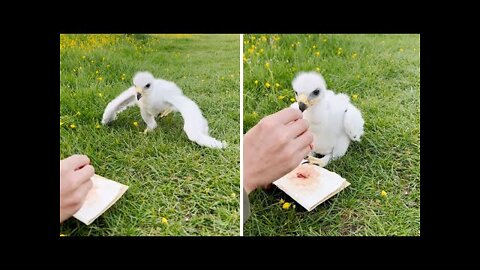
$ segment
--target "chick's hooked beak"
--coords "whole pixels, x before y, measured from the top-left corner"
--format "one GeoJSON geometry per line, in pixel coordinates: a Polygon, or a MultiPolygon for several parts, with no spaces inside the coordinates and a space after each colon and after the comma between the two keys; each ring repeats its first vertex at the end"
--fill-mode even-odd
{"type": "Polygon", "coordinates": [[[298,102],[299,108],[301,111],[301,112],[305,111],[308,107],[308,103],[309,104],[307,96],[304,94],[300,94],[298,97],[298,102]]]}
{"type": "Polygon", "coordinates": [[[136,96],[138,101],[142,96],[143,92],[142,88],[141,88],[137,86],[136,88],[135,86],[136,92],[136,96]]]}

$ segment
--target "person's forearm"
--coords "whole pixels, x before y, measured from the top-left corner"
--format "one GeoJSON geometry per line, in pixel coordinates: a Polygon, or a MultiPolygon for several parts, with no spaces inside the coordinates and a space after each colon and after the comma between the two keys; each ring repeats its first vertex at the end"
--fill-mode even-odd
{"type": "Polygon", "coordinates": [[[244,188],[243,193],[243,223],[244,223],[249,219],[250,215],[250,205],[247,191],[244,188]]]}

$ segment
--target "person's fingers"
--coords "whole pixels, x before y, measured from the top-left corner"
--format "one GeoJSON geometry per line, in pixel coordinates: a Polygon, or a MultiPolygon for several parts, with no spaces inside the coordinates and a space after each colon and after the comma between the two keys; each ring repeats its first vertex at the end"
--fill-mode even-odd
{"type": "Polygon", "coordinates": [[[90,181],[90,179],[94,174],[95,171],[93,166],[89,165],[87,165],[80,169],[74,172],[75,182],[75,186],[79,186],[83,184],[85,182],[90,181]]]}
{"type": "Polygon", "coordinates": [[[286,129],[286,133],[288,134],[289,138],[296,138],[301,135],[305,132],[307,131],[309,126],[307,121],[303,119],[298,119],[285,127],[286,129]]]}
{"type": "Polygon", "coordinates": [[[78,208],[80,208],[84,201],[88,193],[92,188],[93,187],[93,183],[90,179],[86,182],[85,182],[76,189],[73,196],[74,196],[76,204],[78,205],[78,208]]]}
{"type": "Polygon", "coordinates": [[[306,148],[310,151],[311,151],[313,147],[312,148],[313,138],[313,134],[309,131],[308,130],[302,134],[295,139],[294,142],[297,146],[297,149],[302,150],[305,148],[306,148]]]}
{"type": "Polygon", "coordinates": [[[302,118],[303,116],[301,112],[301,111],[291,108],[286,108],[276,113],[271,115],[272,119],[282,124],[287,124],[298,119],[302,118]]]}
{"type": "Polygon", "coordinates": [[[67,168],[72,168],[75,170],[86,165],[90,163],[90,159],[85,155],[73,155],[63,160],[64,164],[63,165],[69,167],[67,168]]]}

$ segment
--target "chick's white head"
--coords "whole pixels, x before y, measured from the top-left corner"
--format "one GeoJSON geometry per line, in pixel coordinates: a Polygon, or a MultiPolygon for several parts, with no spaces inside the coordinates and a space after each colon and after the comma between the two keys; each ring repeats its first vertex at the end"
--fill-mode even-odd
{"type": "Polygon", "coordinates": [[[150,72],[144,71],[145,72],[140,72],[136,73],[133,79],[133,81],[137,94],[137,99],[141,99],[142,94],[146,93],[153,83],[155,78],[153,76],[150,72]]]}
{"type": "Polygon", "coordinates": [[[325,94],[326,88],[326,84],[321,74],[314,72],[300,72],[295,78],[292,83],[292,86],[295,92],[296,98],[298,102],[299,108],[302,112],[307,109],[311,106],[315,105],[319,101],[320,101],[325,94]]]}

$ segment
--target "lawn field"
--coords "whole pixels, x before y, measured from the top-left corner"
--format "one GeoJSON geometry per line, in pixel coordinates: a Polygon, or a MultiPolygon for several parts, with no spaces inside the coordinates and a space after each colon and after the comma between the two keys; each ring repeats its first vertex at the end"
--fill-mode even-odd
{"type": "Polygon", "coordinates": [[[126,235],[130,236],[185,235],[239,235],[239,144],[240,121],[239,67],[239,35],[60,35],[60,159],[65,158],[73,154],[86,154],[99,175],[130,186],[122,198],[88,227],[73,217],[60,225],[60,233],[67,236],[99,236],[126,235]],[[165,119],[157,119],[158,126],[152,133],[142,134],[147,125],[143,122],[138,107],[132,107],[119,114],[117,119],[108,126],[101,125],[102,114],[108,102],[133,84],[132,79],[136,71],[149,71],[156,77],[175,82],[185,94],[198,104],[209,123],[211,137],[228,142],[228,148],[219,150],[202,147],[189,140],[183,130],[183,119],[179,113],[170,114],[165,119]]]}
{"type": "Polygon", "coordinates": [[[328,89],[347,94],[355,105],[361,110],[365,121],[365,133],[360,143],[352,143],[345,156],[330,163],[326,168],[339,174],[350,182],[350,186],[309,213],[281,191],[275,188],[266,191],[258,190],[250,194],[252,214],[244,226],[244,235],[262,236],[291,235],[335,236],[420,236],[420,35],[332,35],[304,34],[299,35],[244,35],[243,48],[244,94],[244,111],[243,132],[245,133],[261,119],[288,106],[295,101],[291,83],[298,71],[318,71],[324,76],[328,89]],[[287,209],[282,208],[281,200],[293,204],[287,209]]]}

